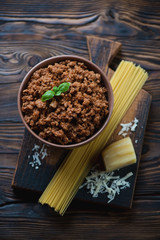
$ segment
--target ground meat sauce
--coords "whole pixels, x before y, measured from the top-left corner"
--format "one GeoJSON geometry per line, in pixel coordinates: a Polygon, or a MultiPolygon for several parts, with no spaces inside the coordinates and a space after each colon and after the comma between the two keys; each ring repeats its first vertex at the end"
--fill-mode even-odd
{"type": "Polygon", "coordinates": [[[107,90],[103,85],[100,74],[88,70],[84,63],[75,61],[66,60],[44,68],[42,68],[34,72],[25,90],[23,90],[22,101],[22,111],[26,122],[34,132],[47,141],[59,144],[71,144],[80,142],[92,136],[102,125],[108,114],[107,90]],[[41,97],[47,90],[51,90],[54,86],[58,86],[64,82],[70,82],[71,84],[69,90],[59,96],[55,96],[53,99],[42,102],[41,97]]]}

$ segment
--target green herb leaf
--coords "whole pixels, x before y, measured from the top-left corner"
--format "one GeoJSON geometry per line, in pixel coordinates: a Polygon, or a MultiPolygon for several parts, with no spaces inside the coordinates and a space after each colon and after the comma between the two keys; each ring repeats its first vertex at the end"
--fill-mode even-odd
{"type": "Polygon", "coordinates": [[[57,87],[58,86],[54,86],[53,89],[54,90],[49,90],[44,93],[41,98],[42,101],[44,102],[44,101],[52,99],[54,96],[60,96],[62,92],[63,93],[65,92],[69,89],[70,85],[70,82],[65,82],[61,84],[57,87]]]}
{"type": "Polygon", "coordinates": [[[55,87],[54,85],[53,90],[55,93],[58,89],[58,87],[56,86],[55,87]]]}
{"type": "Polygon", "coordinates": [[[63,83],[58,86],[58,90],[62,92],[60,93],[65,92],[69,89],[70,86],[70,82],[65,82],[63,83]]]}
{"type": "Polygon", "coordinates": [[[53,98],[55,94],[55,92],[51,90],[46,91],[42,96],[41,99],[43,102],[45,101],[53,98]]]}
{"type": "Polygon", "coordinates": [[[61,91],[57,91],[55,94],[55,96],[60,96],[62,92],[61,91]]]}

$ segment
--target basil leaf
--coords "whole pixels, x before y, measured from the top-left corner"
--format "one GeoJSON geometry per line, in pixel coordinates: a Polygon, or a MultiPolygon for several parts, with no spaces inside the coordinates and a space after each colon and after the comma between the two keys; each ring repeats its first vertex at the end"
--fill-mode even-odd
{"type": "Polygon", "coordinates": [[[43,102],[45,101],[53,98],[55,94],[55,92],[51,90],[46,91],[42,96],[41,99],[43,102]]]}
{"type": "Polygon", "coordinates": [[[44,93],[41,98],[41,99],[43,102],[51,99],[55,96],[60,96],[61,94],[61,93],[65,92],[69,89],[70,85],[70,82],[65,82],[61,84],[57,87],[58,86],[54,86],[53,89],[54,90],[49,90],[44,93]]]}
{"type": "Polygon", "coordinates": [[[62,92],[60,93],[65,92],[69,89],[70,86],[70,82],[65,82],[63,83],[58,86],[58,90],[62,92]]]}
{"type": "Polygon", "coordinates": [[[61,91],[57,91],[56,93],[55,91],[55,96],[60,96],[62,92],[61,91]]]}
{"type": "Polygon", "coordinates": [[[54,85],[53,90],[55,93],[58,89],[58,87],[56,86],[55,87],[54,85]]]}

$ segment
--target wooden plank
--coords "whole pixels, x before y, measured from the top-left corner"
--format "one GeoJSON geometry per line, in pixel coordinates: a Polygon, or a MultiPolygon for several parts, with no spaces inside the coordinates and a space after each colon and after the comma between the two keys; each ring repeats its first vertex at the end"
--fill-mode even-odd
{"type": "Polygon", "coordinates": [[[0,219],[1,239],[10,239],[14,240],[21,239],[30,239],[34,240],[41,239],[54,239],[59,239],[57,240],[66,239],[68,240],[73,239],[99,239],[106,240],[106,235],[109,240],[115,239],[134,240],[136,239],[141,240],[158,240],[160,237],[159,225],[160,217],[160,197],[155,198],[151,196],[149,200],[144,198],[140,199],[135,199],[134,204],[134,208],[129,211],[120,210],[109,208],[104,209],[104,207],[100,205],[95,206],[94,204],[86,204],[76,201],[71,205],[65,216],[60,217],[51,209],[32,202],[11,204],[0,208],[0,219]]]}
{"type": "Polygon", "coordinates": [[[0,153],[18,153],[19,151],[20,145],[21,145],[24,133],[24,125],[21,123],[9,123],[8,124],[7,119],[5,123],[0,123],[0,153]]]}
{"type": "Polygon", "coordinates": [[[100,67],[103,71],[103,72],[107,74],[108,68],[111,63],[111,62],[120,50],[122,44],[118,42],[112,41],[97,37],[88,36],[87,39],[87,43],[88,47],[89,55],[90,60],[100,67]]]}

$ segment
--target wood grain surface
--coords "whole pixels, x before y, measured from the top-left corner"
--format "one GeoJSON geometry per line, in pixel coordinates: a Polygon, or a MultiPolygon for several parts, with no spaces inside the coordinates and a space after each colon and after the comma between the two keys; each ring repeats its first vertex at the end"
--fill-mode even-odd
{"type": "Polygon", "coordinates": [[[0,107],[0,221],[0,239],[5,240],[16,239],[92,239],[139,239],[156,240],[160,239],[160,230],[159,226],[160,220],[160,70],[159,66],[160,60],[160,0],[153,1],[149,0],[134,1],[118,0],[83,1],[63,0],[43,1],[39,0],[31,1],[7,0],[0,2],[0,107]],[[74,200],[65,217],[59,217],[49,208],[43,209],[37,202],[36,196],[33,202],[33,196],[14,193],[11,187],[11,183],[23,136],[24,128],[18,114],[16,101],[18,88],[24,76],[29,69],[41,60],[54,55],[73,52],[81,56],[87,57],[86,35],[105,37],[122,43],[121,51],[110,65],[115,69],[121,58],[133,61],[145,68],[149,74],[149,79],[144,87],[152,96],[152,102],[144,140],[140,165],[133,203],[133,208],[129,211],[117,210],[93,204],[85,204],[74,200]]]}

